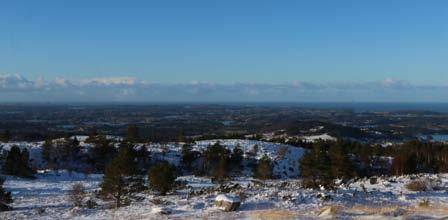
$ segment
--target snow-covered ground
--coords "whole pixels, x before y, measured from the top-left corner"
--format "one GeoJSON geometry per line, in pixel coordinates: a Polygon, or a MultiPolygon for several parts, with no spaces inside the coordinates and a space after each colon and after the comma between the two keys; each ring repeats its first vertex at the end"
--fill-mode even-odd
{"type": "Polygon", "coordinates": [[[98,190],[101,179],[100,175],[87,175],[62,171],[57,174],[53,172],[38,174],[36,180],[30,180],[8,177],[4,187],[13,193],[15,211],[0,213],[0,219],[153,219],[227,219],[295,219],[302,218],[313,219],[326,217],[330,218],[339,217],[346,219],[371,219],[412,218],[417,219],[426,218],[440,218],[448,216],[448,175],[429,175],[380,178],[373,185],[369,179],[362,179],[343,186],[338,187],[335,191],[321,191],[304,189],[300,187],[300,180],[296,179],[266,181],[262,182],[247,177],[235,179],[224,185],[213,184],[208,178],[189,176],[180,177],[179,180],[186,181],[188,185],[165,197],[148,192],[138,195],[143,198],[129,206],[116,209],[111,209],[109,203],[98,200],[98,207],[94,209],[80,208],[72,208],[67,196],[68,189],[75,183],[83,183],[90,192],[98,190]],[[226,191],[230,195],[239,195],[242,203],[239,211],[230,213],[224,212],[214,206],[215,197],[226,191]],[[405,185],[410,181],[419,178],[431,179],[438,187],[422,192],[413,192],[406,189],[405,185]],[[161,215],[161,211],[171,212],[169,215],[161,215]]]}
{"type": "MultiPolygon", "coordinates": [[[[440,218],[448,216],[448,174],[392,177],[380,177],[375,181],[368,179],[360,179],[345,185],[338,186],[335,191],[320,191],[301,188],[301,180],[296,178],[300,174],[298,163],[304,152],[302,148],[274,143],[245,140],[210,140],[197,142],[192,149],[200,152],[218,141],[230,150],[239,145],[245,153],[246,157],[260,158],[265,154],[274,161],[274,173],[281,179],[263,182],[247,176],[233,179],[224,185],[213,184],[210,178],[190,176],[179,177],[178,181],[185,183],[184,187],[179,188],[173,193],[163,197],[149,191],[138,195],[140,199],[128,206],[112,210],[110,202],[96,199],[98,205],[95,209],[73,208],[68,199],[67,192],[74,183],[83,183],[92,196],[98,191],[102,179],[102,175],[87,175],[62,171],[40,172],[35,180],[7,177],[4,187],[13,194],[15,211],[0,213],[0,219],[145,219],[289,219],[339,218],[348,219],[366,219],[414,218],[440,218]],[[225,213],[214,206],[215,197],[224,193],[231,196],[240,196],[241,206],[238,212],[225,213]],[[405,185],[414,179],[428,179],[433,185],[423,192],[413,192],[406,189],[405,185]],[[161,212],[171,214],[162,216],[161,212]]],[[[175,165],[180,163],[182,145],[174,143],[164,144],[151,143],[153,144],[139,144],[149,149],[152,159],[167,160],[175,165]]],[[[2,144],[4,150],[8,150],[13,144],[30,150],[30,158],[35,167],[42,166],[41,151],[42,142],[29,143],[18,142],[14,143],[2,144]]],[[[83,147],[87,148],[92,146],[84,142],[85,138],[78,137],[83,147]]]]}

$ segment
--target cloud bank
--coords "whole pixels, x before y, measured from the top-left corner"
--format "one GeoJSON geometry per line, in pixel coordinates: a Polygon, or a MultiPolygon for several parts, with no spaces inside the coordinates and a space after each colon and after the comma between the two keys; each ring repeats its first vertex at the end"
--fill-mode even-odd
{"type": "Polygon", "coordinates": [[[448,86],[432,85],[417,85],[395,79],[386,79],[382,81],[372,82],[319,83],[296,81],[289,83],[278,84],[260,83],[241,83],[225,84],[200,82],[194,81],[190,83],[177,84],[161,83],[153,83],[132,77],[109,77],[73,80],[58,78],[51,80],[46,80],[42,78],[30,79],[20,75],[0,74],[0,102],[134,102],[448,102],[448,86]]]}

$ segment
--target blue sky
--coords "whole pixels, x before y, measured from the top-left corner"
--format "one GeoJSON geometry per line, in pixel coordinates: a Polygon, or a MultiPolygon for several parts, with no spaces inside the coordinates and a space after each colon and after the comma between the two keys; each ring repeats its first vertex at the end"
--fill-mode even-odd
{"type": "MultiPolygon", "coordinates": [[[[120,86],[134,93],[120,99],[136,101],[152,101],[157,99],[180,100],[232,99],[236,96],[245,95],[242,100],[263,101],[267,94],[269,99],[289,101],[351,101],[355,100],[376,101],[448,101],[448,99],[440,96],[448,85],[448,2],[431,0],[373,0],[369,1],[351,0],[268,1],[258,0],[195,1],[175,0],[145,1],[66,1],[58,0],[22,1],[0,1],[0,101],[33,99],[32,93],[39,97],[57,89],[62,95],[42,101],[58,101],[62,99],[83,100],[87,97],[71,95],[60,86],[65,83],[77,87],[79,94],[95,90],[93,82],[112,87],[120,86]],[[155,84],[159,86],[187,85],[194,91],[198,85],[215,86],[219,95],[205,98],[195,93],[185,97],[185,91],[181,90],[169,97],[164,93],[136,97],[147,90],[147,86],[155,84]],[[260,93],[260,86],[274,86],[286,86],[311,85],[315,90],[305,91],[315,95],[304,96],[304,91],[283,91],[277,95],[260,93]],[[14,84],[32,86],[32,91],[12,88],[14,84]],[[363,93],[350,89],[361,85],[372,89],[363,93]],[[337,89],[345,95],[335,95],[333,89],[337,89]],[[397,90],[389,93],[384,88],[397,90]],[[264,96],[254,98],[257,93],[264,96]],[[242,87],[237,91],[235,85],[242,87]]],[[[105,94],[97,100],[115,100],[113,94],[105,94]]]]}

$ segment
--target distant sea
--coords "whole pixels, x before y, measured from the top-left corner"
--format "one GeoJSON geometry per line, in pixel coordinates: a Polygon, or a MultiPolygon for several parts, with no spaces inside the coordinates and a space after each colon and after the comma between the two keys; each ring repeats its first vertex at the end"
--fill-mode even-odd
{"type": "MultiPolygon", "coordinates": [[[[338,102],[333,103],[329,102],[319,103],[290,103],[288,104],[307,108],[336,109],[343,109],[352,110],[356,112],[382,112],[411,111],[428,111],[433,112],[448,113],[448,103],[384,103],[376,102],[378,103],[358,102],[338,102]]],[[[287,103],[279,104],[281,103],[271,104],[274,105],[288,105],[287,103]]]]}
{"type": "Polygon", "coordinates": [[[204,105],[219,105],[254,106],[280,106],[284,107],[291,106],[307,108],[326,109],[343,109],[352,110],[356,112],[382,112],[411,111],[428,111],[433,112],[448,113],[448,103],[416,103],[370,102],[73,102],[37,103],[0,103],[0,105],[36,106],[54,106],[52,105],[61,106],[97,106],[120,105],[140,106],[163,105],[193,105],[197,104],[204,105]]]}
{"type": "Polygon", "coordinates": [[[384,112],[407,111],[426,111],[435,112],[448,113],[448,103],[366,103],[345,103],[339,102],[341,103],[304,103],[300,105],[307,107],[315,108],[336,109],[348,109],[352,110],[356,112],[379,112],[384,111],[384,112]]]}

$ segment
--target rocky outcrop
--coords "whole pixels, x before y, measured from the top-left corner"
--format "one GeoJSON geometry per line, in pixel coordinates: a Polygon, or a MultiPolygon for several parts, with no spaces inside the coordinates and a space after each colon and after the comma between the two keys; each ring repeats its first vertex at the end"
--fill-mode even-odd
{"type": "Polygon", "coordinates": [[[237,211],[239,208],[241,204],[241,201],[239,197],[235,196],[231,196],[222,194],[223,195],[218,195],[215,200],[215,206],[224,211],[228,212],[237,211]]]}

